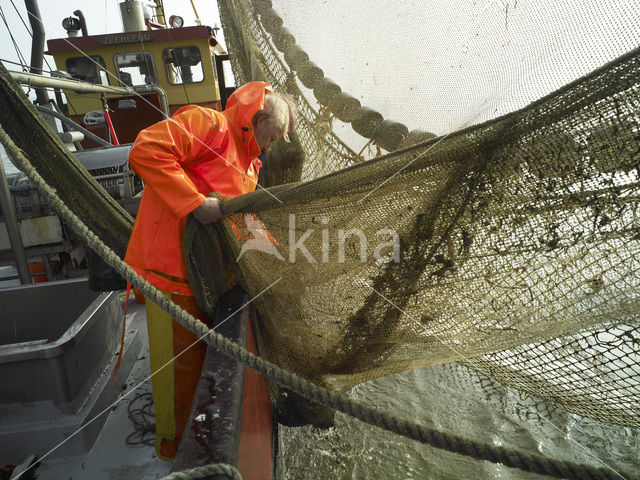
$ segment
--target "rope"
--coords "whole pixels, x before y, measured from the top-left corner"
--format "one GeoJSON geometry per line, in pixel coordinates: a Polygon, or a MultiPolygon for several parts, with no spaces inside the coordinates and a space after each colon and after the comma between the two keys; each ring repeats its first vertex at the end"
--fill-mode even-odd
{"type": "Polygon", "coordinates": [[[239,361],[271,380],[313,401],[323,404],[366,423],[435,447],[481,460],[486,460],[527,471],[562,478],[581,480],[627,479],[640,479],[636,473],[622,472],[618,473],[609,468],[597,467],[556,459],[551,459],[538,455],[482,443],[425,427],[393,414],[382,412],[362,403],[344,397],[312,383],[252,354],[242,347],[216,332],[172,302],[124,262],[88,228],[61,200],[37,172],[20,149],[14,143],[2,127],[0,127],[0,141],[21,170],[28,176],[41,192],[49,198],[53,207],[80,238],[85,238],[89,247],[102,257],[112,268],[163,310],[196,335],[231,358],[239,361]]]}
{"type": "MultiPolygon", "coordinates": [[[[333,83],[324,76],[324,72],[318,68],[316,72],[316,77],[312,78],[301,74],[312,67],[313,63],[309,59],[309,55],[297,44],[294,36],[289,33],[283,25],[282,19],[272,7],[270,2],[253,1],[246,4],[257,25],[270,35],[273,46],[279,50],[290,71],[298,73],[297,78],[303,85],[311,90],[317,101],[339,119],[351,125],[355,132],[366,138],[377,140],[385,150],[392,151],[413,143],[417,143],[418,137],[412,142],[405,144],[409,130],[405,125],[395,121],[385,120],[383,116],[376,112],[377,119],[367,132],[355,126],[364,112],[368,110],[374,112],[370,108],[361,105],[359,101],[336,84],[337,89],[331,94],[324,96],[318,93],[318,88],[323,91],[323,85],[327,82],[333,83]],[[288,54],[295,50],[299,51],[297,62],[293,60],[288,54]],[[276,37],[286,36],[290,41],[284,43],[276,41],[276,37]],[[351,106],[346,109],[352,113],[347,113],[344,109],[347,102],[351,102],[351,106]],[[340,98],[336,103],[335,98],[340,98]]],[[[417,132],[422,134],[421,142],[436,136],[427,132],[417,132]]],[[[269,44],[269,48],[273,53],[274,60],[282,62],[273,47],[269,44]]],[[[258,40],[253,30],[249,27],[248,32],[257,43],[258,40]]]]}
{"type": "Polygon", "coordinates": [[[22,23],[25,28],[30,36],[31,37],[33,37],[33,33],[32,32],[27,25],[21,14],[16,6],[14,2],[14,0],[10,0],[13,7],[16,12],[22,23]]]}
{"type": "Polygon", "coordinates": [[[128,416],[134,425],[134,431],[126,437],[125,442],[128,445],[134,445],[141,444],[153,446],[155,437],[155,427],[152,395],[149,391],[138,395],[130,401],[127,407],[128,416]],[[143,402],[142,406],[138,407],[137,404],[143,402]]]}
{"type": "Polygon", "coordinates": [[[0,17],[5,25],[9,34],[15,50],[19,60],[22,62],[21,65],[23,68],[27,66],[27,63],[13,35],[12,34],[4,13],[1,6],[0,9],[0,17]]]}
{"type": "Polygon", "coordinates": [[[213,464],[211,465],[207,465],[172,473],[162,478],[161,480],[184,480],[207,479],[214,475],[223,475],[232,480],[243,480],[238,470],[233,466],[225,464],[213,464]]]}

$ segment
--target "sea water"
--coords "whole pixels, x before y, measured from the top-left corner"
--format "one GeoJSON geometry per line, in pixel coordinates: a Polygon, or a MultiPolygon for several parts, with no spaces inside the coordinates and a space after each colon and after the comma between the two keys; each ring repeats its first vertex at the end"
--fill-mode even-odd
{"type": "MultiPolygon", "coordinates": [[[[356,387],[349,392],[349,397],[371,405],[380,410],[402,416],[428,427],[493,445],[516,449],[553,458],[635,472],[640,471],[640,430],[597,422],[552,407],[539,400],[502,386],[455,362],[406,372],[381,378],[356,387]]],[[[531,479],[548,478],[489,462],[475,460],[428,446],[365,424],[345,415],[337,414],[335,427],[325,430],[306,427],[291,428],[280,426],[279,479],[387,479],[391,480],[424,479],[442,480],[465,479],[531,479]]]]}

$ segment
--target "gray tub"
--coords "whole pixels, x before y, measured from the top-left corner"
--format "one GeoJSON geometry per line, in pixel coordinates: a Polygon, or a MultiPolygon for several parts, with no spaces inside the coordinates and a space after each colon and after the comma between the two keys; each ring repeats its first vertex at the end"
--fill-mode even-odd
{"type": "Polygon", "coordinates": [[[31,285],[0,290],[0,386],[0,404],[29,402],[48,400],[66,410],[73,407],[84,386],[97,376],[96,368],[105,363],[105,356],[111,356],[116,347],[122,322],[122,309],[120,300],[112,293],[98,293],[90,291],[86,278],[31,285]]]}
{"type": "MultiPolygon", "coordinates": [[[[116,398],[121,391],[140,346],[139,338],[133,333],[128,334],[123,363],[120,369],[120,381],[116,384],[109,379],[118,349],[122,326],[123,306],[117,293],[98,293],[89,291],[87,279],[76,279],[0,289],[0,462],[16,463],[20,456],[33,452],[41,455],[55,444],[67,438],[116,398]]],[[[94,422],[51,456],[78,454],[89,449],[97,437],[106,416],[94,422]]]]}

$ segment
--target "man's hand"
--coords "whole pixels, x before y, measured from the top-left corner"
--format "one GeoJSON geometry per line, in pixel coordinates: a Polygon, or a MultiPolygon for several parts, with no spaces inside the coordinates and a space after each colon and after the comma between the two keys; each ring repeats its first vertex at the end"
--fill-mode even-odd
{"type": "Polygon", "coordinates": [[[205,202],[198,207],[192,212],[194,216],[199,222],[203,224],[207,224],[212,223],[222,218],[223,214],[220,205],[219,199],[214,197],[206,197],[205,202]]]}

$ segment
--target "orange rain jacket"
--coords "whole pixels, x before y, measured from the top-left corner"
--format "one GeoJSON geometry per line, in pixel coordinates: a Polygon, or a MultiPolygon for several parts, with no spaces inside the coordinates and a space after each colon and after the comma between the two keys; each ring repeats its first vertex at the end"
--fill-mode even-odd
{"type": "Polygon", "coordinates": [[[255,190],[260,166],[257,156],[262,153],[253,133],[252,118],[256,112],[263,109],[265,92],[273,93],[270,84],[262,82],[250,82],[236,90],[228,100],[226,109],[222,112],[192,105],[183,107],[171,118],[150,126],[139,133],[129,155],[131,169],[145,180],[146,185],[124,260],[151,283],[162,290],[183,295],[194,295],[186,281],[187,276],[182,250],[182,237],[187,215],[203,203],[207,194],[214,191],[232,197],[255,190]]]}

